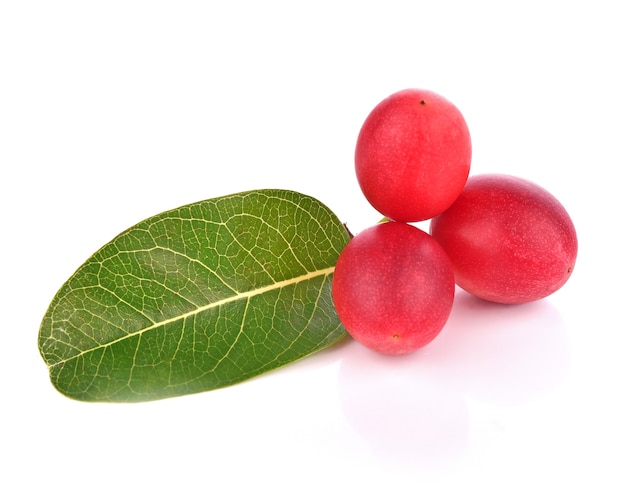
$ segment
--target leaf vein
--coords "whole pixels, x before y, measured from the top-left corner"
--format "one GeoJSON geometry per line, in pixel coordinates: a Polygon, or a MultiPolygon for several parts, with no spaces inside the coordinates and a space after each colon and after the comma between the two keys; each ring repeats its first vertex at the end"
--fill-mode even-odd
{"type": "Polygon", "coordinates": [[[71,356],[57,362],[47,364],[51,368],[75,359],[85,354],[93,352],[101,348],[109,347],[117,343],[135,336],[140,336],[149,331],[176,321],[194,316],[201,312],[243,299],[249,299],[255,296],[259,295],[294,284],[319,277],[326,277],[334,272],[335,267],[331,266],[303,274],[290,279],[276,282],[265,286],[242,292],[226,298],[206,304],[186,313],[158,322],[139,330],[125,334],[125,335],[116,339],[82,351],[76,355],[71,356]]]}

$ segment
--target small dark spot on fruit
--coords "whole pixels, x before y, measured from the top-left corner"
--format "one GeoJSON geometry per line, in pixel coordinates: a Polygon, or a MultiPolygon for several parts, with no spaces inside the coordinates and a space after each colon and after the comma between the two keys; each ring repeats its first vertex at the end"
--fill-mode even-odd
{"type": "Polygon", "coordinates": [[[420,102],[420,105],[425,105],[426,104],[425,100],[422,99],[420,102]]]}
{"type": "Polygon", "coordinates": [[[399,335],[397,334],[393,334],[392,337],[393,340],[397,340],[399,339],[399,335]]]}
{"type": "Polygon", "coordinates": [[[573,266],[569,265],[571,266],[568,266],[568,271],[567,269],[568,274],[571,274],[573,270],[573,266]]]}

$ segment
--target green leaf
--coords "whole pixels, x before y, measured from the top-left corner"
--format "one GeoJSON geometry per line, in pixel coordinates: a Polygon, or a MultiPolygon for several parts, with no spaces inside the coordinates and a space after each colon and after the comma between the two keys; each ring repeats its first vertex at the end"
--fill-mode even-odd
{"type": "Polygon", "coordinates": [[[331,345],[346,335],[337,317],[330,294],[335,262],[350,236],[331,210],[312,197],[285,190],[257,190],[199,202],[156,215],[123,232],[91,256],[58,291],[44,316],[39,333],[39,347],[55,387],[68,397],[88,401],[144,401],[205,391],[232,385],[289,363],[331,345]]]}

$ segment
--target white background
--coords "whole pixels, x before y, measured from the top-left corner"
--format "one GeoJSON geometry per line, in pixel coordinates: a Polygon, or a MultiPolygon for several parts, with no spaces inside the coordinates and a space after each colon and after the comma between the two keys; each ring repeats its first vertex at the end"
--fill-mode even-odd
{"type": "Polygon", "coordinates": [[[90,2],[8,0],[0,3],[0,163],[2,167],[1,246],[0,494],[468,494],[626,494],[626,438],[624,397],[626,330],[624,319],[623,170],[626,163],[625,35],[623,10],[616,1],[373,1],[90,2]],[[353,171],[353,150],[360,125],[373,106],[389,94],[408,87],[429,88],[449,98],[464,113],[473,137],[473,172],[505,172],[533,180],[551,191],[570,212],[578,231],[580,247],[577,268],[564,288],[541,302],[515,307],[488,305],[460,293],[447,327],[429,347],[402,359],[377,356],[350,341],[283,369],[229,389],[144,404],[85,404],[65,398],[53,388],[37,348],[37,332],[43,314],[58,288],[87,257],[125,228],[161,211],[214,196],[267,187],[294,189],[324,201],[355,233],[380,219],[360,194],[353,171]]]}

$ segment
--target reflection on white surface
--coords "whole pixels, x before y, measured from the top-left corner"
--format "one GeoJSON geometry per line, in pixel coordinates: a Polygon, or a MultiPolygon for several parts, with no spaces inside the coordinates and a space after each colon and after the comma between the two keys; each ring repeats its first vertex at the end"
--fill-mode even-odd
{"type": "MultiPolygon", "coordinates": [[[[569,350],[566,329],[558,312],[547,300],[518,306],[507,306],[485,302],[459,290],[451,317],[442,334],[430,345],[410,355],[399,357],[388,357],[376,354],[355,343],[345,349],[339,370],[339,391],[341,405],[348,421],[356,432],[368,443],[375,455],[383,459],[418,465],[443,468],[462,460],[469,447],[471,431],[486,428],[471,425],[468,402],[472,401],[505,407],[529,401],[553,389],[565,378],[569,365],[569,350]]],[[[489,429],[497,434],[499,426],[490,424],[489,429]]]]}
{"type": "Polygon", "coordinates": [[[415,357],[379,357],[357,345],[353,351],[342,360],[339,375],[340,401],[346,417],[352,426],[370,445],[375,455],[396,462],[410,462],[436,464],[447,463],[465,452],[469,431],[469,419],[465,398],[445,386],[438,385],[436,379],[425,373],[416,364],[415,357]]]}
{"type": "Polygon", "coordinates": [[[459,289],[456,294],[454,309],[447,325],[427,360],[442,369],[442,374],[447,373],[450,386],[458,388],[461,393],[483,402],[505,406],[523,403],[549,391],[564,380],[570,365],[569,343],[564,321],[558,311],[547,299],[520,305],[503,305],[480,300],[459,289]]]}

